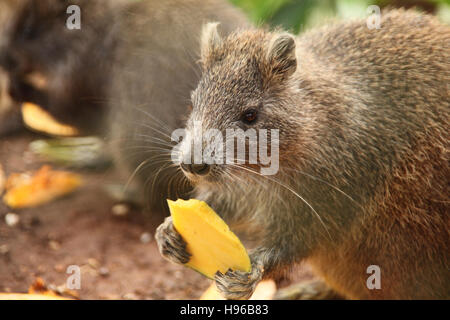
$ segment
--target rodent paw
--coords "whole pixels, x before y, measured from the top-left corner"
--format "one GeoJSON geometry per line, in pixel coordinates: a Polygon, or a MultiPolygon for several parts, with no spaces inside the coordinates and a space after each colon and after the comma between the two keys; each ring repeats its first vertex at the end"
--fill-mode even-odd
{"type": "Polygon", "coordinates": [[[240,271],[235,271],[230,269],[224,274],[219,271],[215,274],[215,280],[216,286],[218,290],[226,299],[235,300],[240,300],[249,299],[253,293],[257,284],[262,278],[262,268],[253,266],[252,271],[248,273],[240,271]]]}
{"type": "Polygon", "coordinates": [[[156,231],[155,238],[157,242],[158,248],[162,256],[172,262],[180,264],[184,264],[189,262],[191,255],[186,249],[187,244],[181,236],[175,229],[173,225],[171,217],[167,217],[163,223],[158,227],[156,231]]]}

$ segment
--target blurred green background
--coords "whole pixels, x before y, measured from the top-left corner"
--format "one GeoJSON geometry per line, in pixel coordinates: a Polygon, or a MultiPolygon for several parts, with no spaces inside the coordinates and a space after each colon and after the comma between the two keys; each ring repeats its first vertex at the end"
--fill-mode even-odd
{"type": "Polygon", "coordinates": [[[263,23],[271,25],[281,25],[286,29],[296,33],[306,30],[314,26],[321,25],[327,22],[336,19],[345,19],[358,17],[363,18],[369,15],[366,11],[370,5],[378,5],[382,9],[388,6],[393,7],[416,7],[417,9],[437,15],[443,22],[450,23],[450,0],[229,0],[233,3],[244,10],[255,23],[263,23]]]}

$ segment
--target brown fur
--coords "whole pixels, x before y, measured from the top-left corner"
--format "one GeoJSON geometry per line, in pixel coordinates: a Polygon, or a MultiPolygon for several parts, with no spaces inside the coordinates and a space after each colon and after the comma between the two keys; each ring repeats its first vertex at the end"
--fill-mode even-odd
{"type": "MultiPolygon", "coordinates": [[[[235,166],[215,165],[207,177],[194,177],[198,198],[207,200],[236,230],[246,230],[257,243],[251,253],[252,263],[264,269],[264,277],[283,273],[296,262],[308,259],[328,285],[347,298],[361,299],[374,298],[395,299],[450,298],[449,183],[449,137],[450,29],[430,16],[400,10],[382,14],[382,29],[370,31],[363,20],[340,23],[306,33],[295,40],[296,64],[292,64],[292,54],[289,41],[283,33],[260,30],[241,31],[223,39],[214,38],[214,47],[202,58],[204,71],[198,87],[192,94],[193,110],[186,129],[191,130],[194,119],[202,122],[203,128],[280,128],[280,172],[274,177],[262,177],[235,166]],[[381,290],[370,290],[366,287],[367,269],[371,264],[381,267],[381,290]],[[259,112],[258,120],[251,127],[239,121],[241,113],[256,106],[259,112]],[[281,44],[273,51],[273,42],[281,44]]],[[[224,280],[222,275],[216,276],[223,294],[230,298],[245,298],[254,287],[255,278],[253,271],[244,282],[239,275],[224,280]]]]}

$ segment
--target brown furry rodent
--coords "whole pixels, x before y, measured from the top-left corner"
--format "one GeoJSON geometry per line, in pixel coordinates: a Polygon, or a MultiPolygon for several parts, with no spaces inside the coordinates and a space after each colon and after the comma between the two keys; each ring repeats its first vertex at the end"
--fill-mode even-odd
{"type": "MultiPolygon", "coordinates": [[[[258,166],[215,164],[197,174],[186,172],[196,190],[195,198],[206,200],[236,231],[247,231],[257,244],[250,252],[253,268],[251,273],[232,271],[216,274],[216,285],[226,298],[237,299],[249,297],[260,279],[285,273],[295,263],[307,260],[328,286],[349,299],[395,299],[450,298],[449,150],[450,72],[450,29],[430,16],[402,10],[382,14],[381,29],[368,30],[365,21],[344,22],[308,32],[296,38],[287,33],[258,30],[239,31],[223,39],[212,24],[205,28],[202,47],[203,76],[192,96],[193,111],[187,123],[187,130],[193,134],[193,121],[200,121],[203,130],[232,128],[279,129],[279,172],[273,176],[259,176],[258,166]],[[369,289],[366,284],[368,278],[367,267],[377,264],[381,271],[381,289],[369,289]]],[[[168,218],[158,229],[156,236],[161,253],[172,262],[184,263],[190,259],[184,242],[168,218]]]]}
{"type": "Polygon", "coordinates": [[[11,95],[18,101],[29,101],[39,104],[59,120],[82,129],[83,134],[97,134],[108,138],[116,161],[124,172],[124,182],[138,168],[134,182],[140,182],[137,187],[143,192],[146,185],[154,188],[148,193],[142,192],[142,202],[150,202],[150,209],[160,211],[166,208],[165,199],[177,192],[181,194],[189,188],[179,186],[164,178],[167,173],[174,177],[178,171],[173,168],[163,168],[166,163],[170,163],[170,131],[182,126],[188,114],[189,94],[199,80],[201,69],[197,62],[199,58],[200,31],[203,24],[209,21],[221,21],[226,32],[247,24],[245,16],[225,0],[143,0],[139,1],[117,0],[6,0],[5,4],[11,12],[0,62],[7,71],[11,84],[11,95]],[[67,7],[73,3],[81,8],[81,30],[70,30],[66,27],[67,7]]]}

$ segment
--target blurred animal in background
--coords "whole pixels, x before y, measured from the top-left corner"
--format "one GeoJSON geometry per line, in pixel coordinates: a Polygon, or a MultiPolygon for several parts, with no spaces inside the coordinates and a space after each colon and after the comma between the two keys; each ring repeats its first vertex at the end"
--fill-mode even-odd
{"type": "Polygon", "coordinates": [[[199,55],[200,31],[203,24],[210,21],[220,21],[225,32],[229,33],[237,27],[247,25],[246,16],[225,0],[148,0],[138,1],[116,0],[83,0],[71,1],[49,0],[4,0],[3,5],[10,13],[4,16],[8,26],[2,38],[3,46],[0,56],[0,67],[6,72],[9,83],[7,91],[16,103],[30,102],[40,106],[60,122],[78,128],[82,135],[97,135],[108,139],[111,153],[124,178],[124,183],[131,177],[140,194],[141,202],[149,204],[152,211],[167,211],[166,199],[185,195],[191,188],[185,184],[181,185],[177,181],[182,175],[176,167],[171,165],[171,133],[174,129],[183,127],[189,112],[188,105],[190,91],[194,89],[200,77],[199,55]],[[74,4],[81,8],[81,29],[70,30],[65,24],[68,18],[67,7],[74,4]]]}

